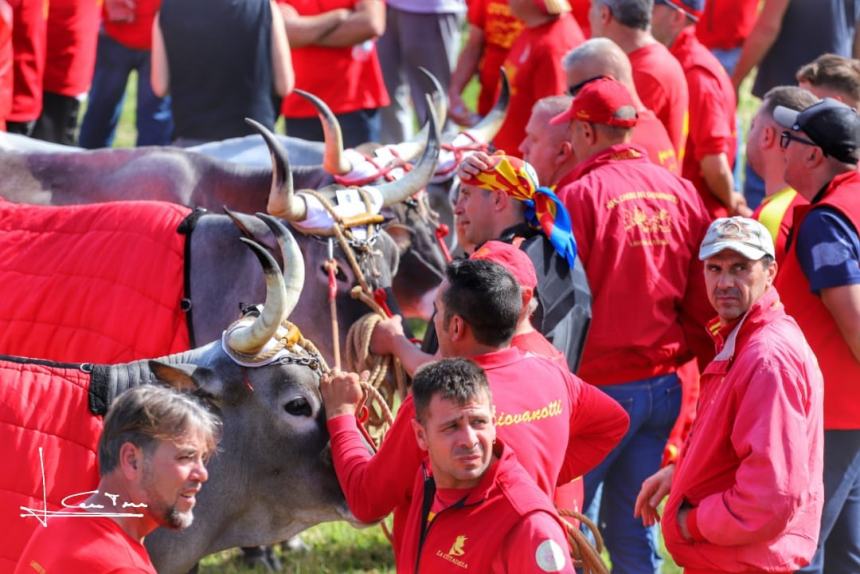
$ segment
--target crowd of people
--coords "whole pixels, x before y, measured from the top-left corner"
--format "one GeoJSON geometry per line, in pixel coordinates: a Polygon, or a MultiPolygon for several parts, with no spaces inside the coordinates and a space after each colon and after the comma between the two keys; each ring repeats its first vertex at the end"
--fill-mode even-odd
{"type": "MultiPolygon", "coordinates": [[[[346,144],[403,142],[427,112],[419,65],[433,73],[448,93],[451,121],[468,127],[493,106],[503,68],[511,85],[510,107],[490,153],[469,153],[458,168],[461,187],[454,207],[457,241],[465,256],[448,264],[423,345],[406,338],[400,316],[379,322],[372,333],[371,351],[397,356],[414,380],[378,452],[368,453],[358,419],[364,374],[333,371],[320,381],[335,470],[353,516],[368,524],[394,513],[393,542],[398,572],[574,572],[559,509],[581,510],[599,525],[616,573],[659,573],[658,521],[669,553],[687,574],[790,572],[856,574],[860,571],[860,122],[860,37],[854,34],[860,6],[849,0],[160,0],[106,0],[100,17],[95,2],[51,0],[45,13],[35,0],[0,0],[0,118],[8,131],[88,148],[111,145],[129,72],[138,71],[137,143],[189,145],[247,134],[246,115],[272,128],[281,114],[289,135],[319,141],[324,136],[312,105],[294,93],[297,87],[324,98],[342,124],[346,144]],[[739,132],[738,86],[756,68],[753,94],[762,100],[746,135],[739,132]],[[463,92],[474,77],[481,88],[473,110],[463,92]],[[88,91],[87,110],[77,136],[78,103],[88,91]]],[[[207,479],[202,460],[215,442],[216,425],[193,407],[170,430],[111,435],[111,417],[137,417],[121,399],[106,423],[99,459],[106,487],[152,501],[145,523],[118,522],[126,540],[108,518],[87,527],[127,549],[131,571],[148,571],[140,539],[157,525],[182,527],[181,516],[159,511],[151,469],[164,448],[194,451],[173,487],[186,497],[207,479]]],[[[17,571],[56,559],[37,535],[17,571]]],[[[141,394],[136,400],[178,402],[141,394]]]]}

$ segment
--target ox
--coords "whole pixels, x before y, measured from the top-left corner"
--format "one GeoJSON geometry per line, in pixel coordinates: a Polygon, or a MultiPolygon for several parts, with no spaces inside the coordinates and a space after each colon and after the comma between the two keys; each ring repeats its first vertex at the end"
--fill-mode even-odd
{"type": "MultiPolygon", "coordinates": [[[[91,415],[103,415],[107,405],[124,390],[137,385],[161,382],[195,394],[208,403],[223,421],[223,438],[218,451],[209,464],[210,479],[199,495],[194,524],[182,532],[159,530],[148,537],[146,542],[158,571],[164,574],[184,574],[204,555],[234,546],[275,543],[319,522],[349,518],[328,454],[324,414],[318,388],[322,360],[287,320],[299,301],[305,271],[299,246],[282,224],[267,216],[261,216],[276,238],[287,271],[282,274],[275,259],[261,245],[243,238],[262,266],[266,284],[265,305],[232,324],[218,341],[177,355],[116,365],[80,365],[81,370],[92,373],[88,399],[91,415]]],[[[63,496],[95,487],[93,459],[87,473],[64,477],[63,485],[77,488],[69,492],[51,492],[57,482],[49,474],[47,499],[56,506],[63,496]]],[[[27,422],[34,412],[58,405],[29,405],[11,421],[8,407],[4,409],[4,435],[17,425],[30,431],[27,422]]],[[[42,490],[37,471],[28,483],[30,497],[42,501],[42,490]]],[[[27,474],[24,468],[13,468],[0,482],[21,485],[12,477],[27,474]]],[[[33,444],[30,449],[18,442],[18,447],[29,454],[27,464],[38,463],[33,444]]],[[[93,452],[98,436],[90,436],[83,446],[93,452]]],[[[27,361],[3,356],[7,364],[27,361]]],[[[3,462],[7,465],[20,464],[20,457],[3,462]]]]}

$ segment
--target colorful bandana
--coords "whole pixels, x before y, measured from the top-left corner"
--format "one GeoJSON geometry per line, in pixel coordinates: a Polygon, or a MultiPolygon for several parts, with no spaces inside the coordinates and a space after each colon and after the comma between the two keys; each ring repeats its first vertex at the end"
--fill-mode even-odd
{"type": "Polygon", "coordinates": [[[461,180],[462,184],[474,186],[489,191],[502,191],[526,205],[526,219],[530,225],[542,231],[550,241],[558,254],[564,258],[572,269],[577,253],[576,243],[572,231],[572,223],[568,212],[562,202],[550,188],[539,186],[538,179],[531,165],[521,159],[500,154],[491,156],[492,168],[461,180]]]}

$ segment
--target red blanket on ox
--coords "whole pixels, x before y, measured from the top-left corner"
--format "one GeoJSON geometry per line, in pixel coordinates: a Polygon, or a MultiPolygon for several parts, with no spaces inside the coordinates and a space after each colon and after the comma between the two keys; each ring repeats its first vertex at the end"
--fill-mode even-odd
{"type": "Polygon", "coordinates": [[[184,238],[176,229],[191,210],[178,205],[155,202],[130,202],[58,207],[22,205],[0,200],[0,354],[33,357],[69,362],[114,363],[164,355],[189,349],[189,338],[185,315],[180,306],[183,296],[184,238]],[[132,211],[134,224],[127,224],[132,211]]]}
{"type": "MultiPolygon", "coordinates": [[[[0,359],[0,523],[3,527],[0,537],[0,573],[11,573],[22,550],[34,529],[43,527],[35,517],[21,517],[21,507],[44,510],[46,497],[48,510],[60,510],[63,497],[96,488],[98,483],[97,462],[97,442],[104,420],[88,410],[90,375],[74,365],[51,365],[0,359]],[[45,494],[43,498],[42,468],[39,451],[41,447],[44,464],[45,494]]],[[[68,500],[69,505],[82,502],[82,497],[68,500]]],[[[46,524],[50,528],[50,517],[46,524]]]]}

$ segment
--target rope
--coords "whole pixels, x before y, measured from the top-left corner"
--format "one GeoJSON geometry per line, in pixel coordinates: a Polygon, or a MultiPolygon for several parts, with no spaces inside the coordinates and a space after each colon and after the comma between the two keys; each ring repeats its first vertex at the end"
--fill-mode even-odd
{"type": "Polygon", "coordinates": [[[598,528],[589,518],[578,512],[566,509],[559,509],[558,511],[566,528],[571,552],[576,568],[581,570],[583,574],[610,574],[601,556],[604,546],[603,540],[598,528]],[[596,544],[596,548],[591,544],[581,530],[564,517],[571,517],[586,525],[594,537],[596,544]]]}

